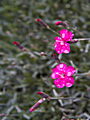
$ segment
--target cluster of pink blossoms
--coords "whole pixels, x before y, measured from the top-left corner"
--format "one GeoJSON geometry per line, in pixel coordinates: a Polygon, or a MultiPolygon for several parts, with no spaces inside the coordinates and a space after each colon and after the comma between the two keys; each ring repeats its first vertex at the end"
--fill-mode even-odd
{"type": "Polygon", "coordinates": [[[70,66],[68,66],[64,63],[62,63],[58,65],[54,68],[52,70],[53,74],[52,72],[51,77],[52,79],[56,79],[54,81],[55,86],[59,88],[63,88],[64,86],[69,87],[71,87],[74,83],[74,78],[72,76],[76,71],[74,67],[70,66]]]}
{"type": "Polygon", "coordinates": [[[69,45],[68,41],[72,41],[72,39],[74,35],[71,31],[68,31],[67,29],[63,29],[59,31],[60,35],[60,37],[55,37],[56,43],[55,41],[54,48],[58,54],[67,53],[71,52],[70,51],[70,43],[69,45]]]}

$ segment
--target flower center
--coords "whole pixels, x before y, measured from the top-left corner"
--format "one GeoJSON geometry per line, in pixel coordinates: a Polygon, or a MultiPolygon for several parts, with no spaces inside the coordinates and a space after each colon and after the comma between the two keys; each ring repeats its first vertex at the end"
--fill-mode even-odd
{"type": "Polygon", "coordinates": [[[65,74],[60,74],[61,78],[64,78],[65,76],[65,74]]]}

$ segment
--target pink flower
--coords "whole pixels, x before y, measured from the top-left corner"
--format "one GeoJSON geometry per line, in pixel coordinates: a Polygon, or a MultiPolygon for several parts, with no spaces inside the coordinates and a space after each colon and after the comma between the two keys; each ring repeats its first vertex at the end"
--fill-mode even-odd
{"type": "Polygon", "coordinates": [[[70,44],[65,42],[61,40],[62,41],[56,41],[54,45],[54,48],[58,54],[67,53],[71,52],[70,51],[70,44]]]}
{"type": "Polygon", "coordinates": [[[68,66],[64,63],[62,63],[58,65],[54,68],[52,70],[53,74],[52,72],[51,77],[52,79],[56,79],[54,81],[55,86],[59,88],[63,88],[64,86],[69,87],[71,87],[74,83],[74,78],[72,76],[76,71],[74,67],[70,66],[68,66]]]}
{"type": "Polygon", "coordinates": [[[71,41],[74,35],[72,32],[67,30],[68,29],[63,29],[59,31],[60,35],[60,36],[63,40],[64,41],[71,41]]]}
{"type": "Polygon", "coordinates": [[[60,37],[55,37],[55,41],[56,41],[54,44],[54,48],[58,54],[66,53],[66,54],[70,52],[70,44],[66,42],[71,41],[72,41],[72,39],[74,35],[72,32],[65,29],[61,29],[63,30],[59,31],[60,35],[60,37]]]}

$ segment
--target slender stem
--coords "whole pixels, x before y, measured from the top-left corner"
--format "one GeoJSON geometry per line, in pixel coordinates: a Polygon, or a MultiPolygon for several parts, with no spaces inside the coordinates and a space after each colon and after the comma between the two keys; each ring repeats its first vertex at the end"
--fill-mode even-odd
{"type": "Polygon", "coordinates": [[[58,35],[60,35],[60,34],[48,26],[46,28],[52,32],[58,35]]]}
{"type": "Polygon", "coordinates": [[[63,100],[71,99],[75,99],[71,97],[63,98],[65,97],[52,97],[49,99],[54,100],[65,99],[63,100]]]}
{"type": "Polygon", "coordinates": [[[75,40],[82,41],[86,40],[90,40],[90,38],[78,38],[76,39],[72,39],[75,40]]]}

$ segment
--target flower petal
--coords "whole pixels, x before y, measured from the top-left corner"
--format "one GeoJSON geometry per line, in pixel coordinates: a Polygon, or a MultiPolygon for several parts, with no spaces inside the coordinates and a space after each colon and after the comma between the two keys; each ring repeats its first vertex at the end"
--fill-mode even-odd
{"type": "Polygon", "coordinates": [[[71,41],[74,35],[71,31],[68,31],[67,29],[63,29],[59,31],[60,35],[61,38],[65,41],[71,41]]]}
{"type": "Polygon", "coordinates": [[[68,77],[66,78],[66,82],[65,86],[67,87],[71,87],[74,83],[74,78],[72,77],[68,77]]]}
{"type": "Polygon", "coordinates": [[[66,70],[66,75],[68,76],[72,76],[76,71],[74,67],[70,66],[68,66],[68,68],[66,70]]]}
{"type": "Polygon", "coordinates": [[[58,72],[55,72],[51,74],[51,78],[54,79],[59,78],[59,76],[60,76],[58,72]]]}
{"type": "Polygon", "coordinates": [[[59,88],[63,88],[65,85],[65,81],[64,80],[59,78],[59,79],[54,80],[54,85],[59,88]]]}
{"type": "Polygon", "coordinates": [[[66,45],[62,46],[61,52],[66,53],[66,54],[70,52],[70,44],[69,43],[65,43],[65,44],[66,45]]]}

